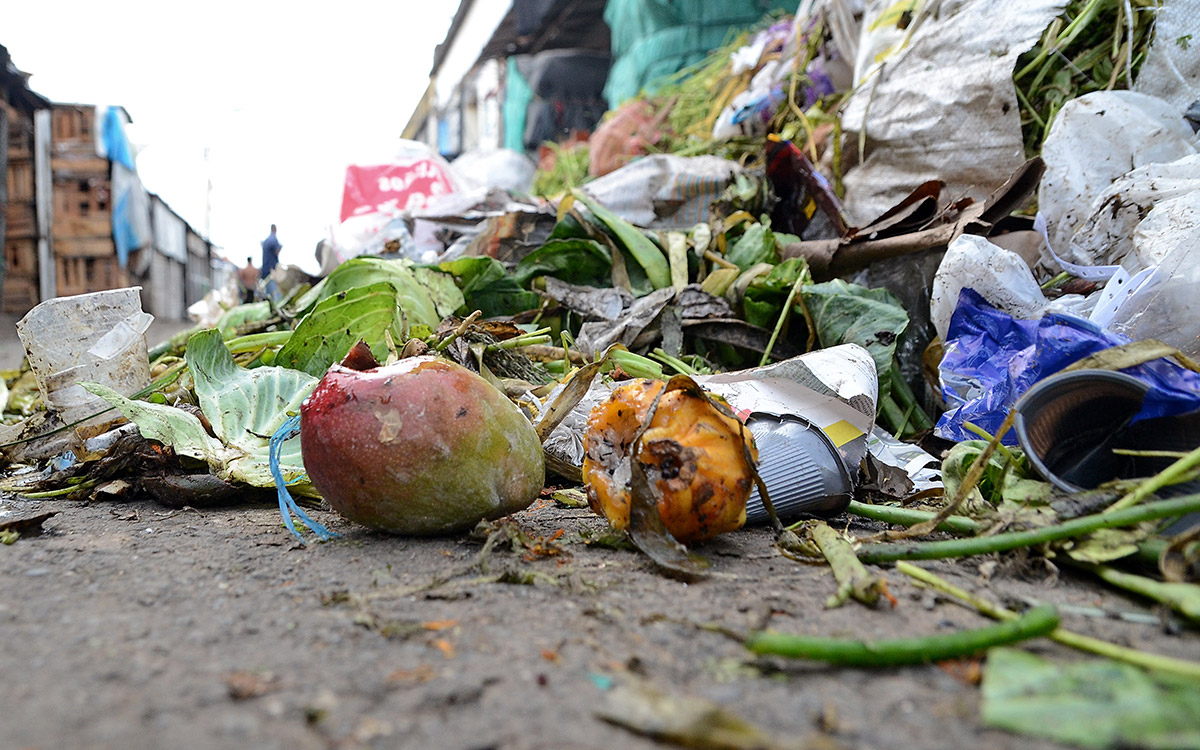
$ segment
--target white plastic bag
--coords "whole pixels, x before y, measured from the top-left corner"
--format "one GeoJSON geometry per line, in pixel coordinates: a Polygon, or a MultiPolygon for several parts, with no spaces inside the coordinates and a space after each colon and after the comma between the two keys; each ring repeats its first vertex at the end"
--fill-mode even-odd
{"type": "Polygon", "coordinates": [[[1157,339],[1172,345],[1194,358],[1200,355],[1200,257],[1200,190],[1158,205],[1139,225],[1134,238],[1134,258],[1160,258],[1157,272],[1152,282],[1136,292],[1122,304],[1109,328],[1135,340],[1157,339]]]}
{"type": "Polygon", "coordinates": [[[983,237],[972,235],[961,235],[950,244],[934,278],[930,305],[932,321],[940,338],[945,342],[950,321],[963,288],[970,288],[982,296],[992,305],[1016,318],[1033,319],[1041,317],[1047,306],[1047,301],[1026,262],[1017,254],[993,244],[983,237]]]}
{"type": "Polygon", "coordinates": [[[742,168],[738,163],[713,156],[684,157],[661,154],[641,158],[586,184],[582,190],[624,219],[639,226],[659,229],[691,227],[698,223],[707,221],[710,203],[721,195],[742,168]]]}
{"type": "Polygon", "coordinates": [[[1134,253],[1134,239],[1137,228],[1156,206],[1191,193],[1200,192],[1200,153],[1170,162],[1149,164],[1129,172],[1116,180],[1092,201],[1089,213],[1082,226],[1074,235],[1065,251],[1055,248],[1065,260],[1086,265],[1122,264],[1131,271],[1158,264],[1165,254],[1144,246],[1142,252],[1134,253]]]}
{"type": "Polygon", "coordinates": [[[1038,192],[1039,211],[1046,217],[1051,245],[1058,253],[1068,248],[1074,234],[1083,227],[1095,200],[1117,180],[1132,170],[1151,164],[1170,162],[1197,153],[1196,138],[1178,109],[1155,97],[1128,91],[1102,91],[1085,95],[1067,102],[1056,117],[1044,142],[1042,154],[1046,167],[1038,192]]]}

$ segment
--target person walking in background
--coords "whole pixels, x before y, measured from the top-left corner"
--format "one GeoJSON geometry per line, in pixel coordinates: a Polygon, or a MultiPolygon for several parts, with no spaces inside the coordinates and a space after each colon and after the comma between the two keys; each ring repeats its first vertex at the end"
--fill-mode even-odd
{"type": "Polygon", "coordinates": [[[259,280],[259,271],[254,265],[251,257],[247,257],[247,261],[245,266],[238,269],[237,276],[240,283],[243,303],[253,302],[256,288],[259,280]]]}
{"type": "Polygon", "coordinates": [[[272,224],[270,228],[270,235],[261,243],[262,251],[262,263],[260,271],[260,278],[266,279],[277,264],[278,264],[281,245],[276,236],[276,225],[272,224]]]}

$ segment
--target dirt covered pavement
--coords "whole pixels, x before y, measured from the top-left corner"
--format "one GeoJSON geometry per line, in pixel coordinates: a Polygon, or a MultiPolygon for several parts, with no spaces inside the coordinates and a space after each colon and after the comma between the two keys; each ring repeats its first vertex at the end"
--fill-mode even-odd
{"type": "MultiPolygon", "coordinates": [[[[481,541],[463,537],[416,539],[379,535],[319,510],[315,516],[342,536],[331,542],[300,547],[284,528],[270,499],[247,497],[244,506],[175,510],[153,502],[5,501],[4,507],[24,515],[57,510],[42,534],[3,547],[5,592],[0,608],[5,638],[0,660],[4,681],[3,745],[15,748],[320,748],[341,747],[548,748],[654,747],[659,745],[600,718],[622,710],[623,685],[713,701],[789,748],[1025,748],[1058,746],[980,727],[978,689],[969,682],[977,663],[866,670],[756,658],[720,629],[742,632],[767,626],[789,632],[875,638],[944,633],[985,624],[984,617],[934,595],[893,570],[886,574],[898,606],[870,610],[854,602],[829,611],[822,605],[835,586],[826,569],[797,564],[780,556],[767,529],[750,529],[718,538],[701,549],[714,565],[710,578],[690,585],[660,576],[639,553],[584,543],[604,533],[606,523],[586,509],[564,508],[547,498],[505,522],[525,535],[526,544],[495,544],[483,560],[481,541]]],[[[1056,603],[1069,628],[1158,653],[1195,658],[1197,634],[1168,634],[1141,604],[1045,566],[983,559],[921,564],[965,588],[1017,605],[1034,599],[1056,603]],[[1101,612],[1142,614],[1134,623],[1095,616],[1101,612]]],[[[1042,638],[1025,648],[1066,661],[1080,656],[1042,638]]]]}

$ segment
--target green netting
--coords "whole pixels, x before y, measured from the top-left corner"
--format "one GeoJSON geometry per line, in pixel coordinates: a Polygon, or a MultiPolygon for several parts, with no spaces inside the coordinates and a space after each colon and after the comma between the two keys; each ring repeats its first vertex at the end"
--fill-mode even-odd
{"type": "Polygon", "coordinates": [[[656,81],[702,59],[712,50],[727,42],[730,34],[757,23],[768,12],[774,10],[795,10],[796,0],[608,0],[604,17],[611,31],[613,62],[604,93],[610,108],[615,108],[644,89],[654,91],[656,81]]]}
{"type": "Polygon", "coordinates": [[[509,56],[507,60],[506,88],[502,114],[503,120],[503,147],[524,153],[524,136],[528,107],[534,97],[532,89],[527,81],[518,70],[516,57],[509,56]]]}

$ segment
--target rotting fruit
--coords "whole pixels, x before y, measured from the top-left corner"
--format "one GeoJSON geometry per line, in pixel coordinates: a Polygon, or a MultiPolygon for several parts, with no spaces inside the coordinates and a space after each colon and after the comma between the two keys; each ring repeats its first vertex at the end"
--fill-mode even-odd
{"type": "Polygon", "coordinates": [[[329,370],[301,407],[301,443],[303,460],[312,483],[333,508],[349,519],[388,532],[418,535],[447,533],[472,527],[482,519],[496,519],[530,506],[545,483],[541,444],[530,422],[506,397],[477,374],[445,359],[431,356],[410,357],[382,367],[360,349],[329,370]]]}
{"type": "Polygon", "coordinates": [[[589,417],[584,438],[583,476],[591,509],[605,517],[616,530],[628,528],[630,513],[631,460],[639,461],[660,494],[657,508],[667,530],[682,543],[701,541],[741,527],[745,521],[745,509],[754,481],[754,462],[758,461],[752,435],[732,416],[717,409],[707,398],[684,389],[668,389],[662,396],[641,441],[637,457],[632,455],[634,443],[655,399],[668,385],[660,380],[635,379],[616,388],[606,400],[594,408],[589,417]]]}

